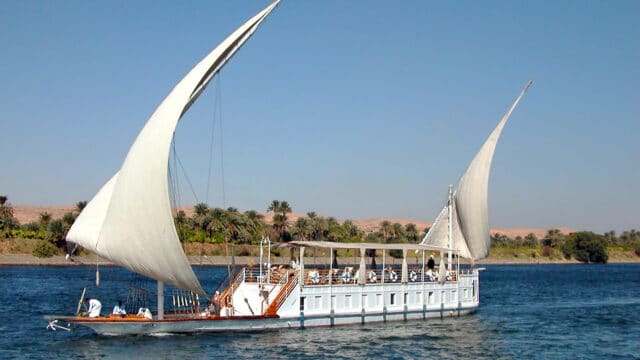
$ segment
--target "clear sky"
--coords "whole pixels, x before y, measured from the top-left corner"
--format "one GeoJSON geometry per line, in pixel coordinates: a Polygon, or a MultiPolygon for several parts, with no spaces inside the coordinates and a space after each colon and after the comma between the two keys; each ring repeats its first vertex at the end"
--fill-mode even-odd
{"type": "MultiPolygon", "coordinates": [[[[386,217],[432,221],[444,204],[448,183],[455,184],[482,143],[529,79],[535,82],[505,128],[495,154],[489,188],[490,223],[494,227],[568,227],[598,231],[640,229],[640,90],[640,1],[308,1],[284,0],[179,124],[175,146],[198,199],[212,205],[264,211],[272,199],[287,200],[298,214],[310,211],[343,219],[386,217]],[[210,153],[212,159],[212,179],[207,182],[210,153]],[[213,123],[213,152],[209,151],[213,123]]],[[[267,5],[268,1],[4,1],[0,13],[0,190],[14,204],[53,205],[88,200],[119,167],[131,143],[157,105],[189,69],[240,24],[267,5]]],[[[196,201],[187,187],[180,192],[186,205],[196,201]]]]}

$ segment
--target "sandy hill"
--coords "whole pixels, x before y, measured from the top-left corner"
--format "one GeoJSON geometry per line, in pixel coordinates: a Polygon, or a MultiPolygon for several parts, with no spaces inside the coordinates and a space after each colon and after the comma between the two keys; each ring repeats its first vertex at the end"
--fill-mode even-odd
{"type": "MultiPolygon", "coordinates": [[[[22,225],[31,222],[37,222],[41,213],[47,212],[52,215],[52,218],[61,218],[65,213],[73,211],[77,208],[73,205],[47,206],[13,205],[14,209],[14,215],[22,225]]],[[[422,221],[417,221],[409,219],[385,218],[371,218],[369,219],[352,220],[354,224],[366,233],[370,233],[379,230],[381,223],[386,220],[392,223],[399,223],[404,226],[410,223],[414,223],[421,232],[432,224],[431,223],[422,221]]],[[[521,236],[523,237],[530,233],[534,233],[539,239],[543,238],[549,228],[491,228],[492,234],[499,233],[512,237],[521,236]]],[[[293,213],[288,215],[291,223],[295,222],[299,218],[307,215],[293,213]]],[[[194,214],[193,207],[185,207],[183,209],[188,217],[194,214]]],[[[566,234],[576,231],[574,229],[563,227],[559,227],[560,231],[566,234]]],[[[264,214],[266,222],[270,223],[272,219],[272,214],[264,214]]]]}

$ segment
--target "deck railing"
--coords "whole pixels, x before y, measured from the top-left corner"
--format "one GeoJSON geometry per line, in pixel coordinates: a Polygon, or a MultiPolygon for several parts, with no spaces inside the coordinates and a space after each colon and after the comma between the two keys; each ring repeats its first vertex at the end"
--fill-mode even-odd
{"type": "Polygon", "coordinates": [[[289,274],[281,280],[285,284],[280,291],[274,300],[269,306],[265,312],[265,315],[272,316],[276,315],[278,310],[281,306],[298,284],[299,280],[299,271],[297,270],[290,274],[289,274]]]}
{"type": "Polygon", "coordinates": [[[233,299],[233,293],[245,279],[245,271],[239,271],[234,278],[221,294],[220,297],[221,305],[226,307],[228,303],[228,299],[233,299]]]}
{"type": "MultiPolygon", "coordinates": [[[[354,267],[346,267],[342,269],[320,269],[309,267],[305,267],[304,285],[310,286],[333,285],[339,285],[358,284],[359,280],[359,270],[354,267]]],[[[381,267],[374,269],[367,269],[364,278],[366,284],[371,284],[382,283],[382,278],[384,275],[384,283],[401,283],[402,277],[401,267],[389,266],[383,272],[381,267]]],[[[409,267],[407,277],[409,283],[418,283],[423,281],[422,268],[413,268],[409,267]]],[[[439,272],[437,266],[431,273],[425,269],[424,282],[435,282],[439,281],[439,272]]],[[[451,272],[444,281],[457,281],[457,277],[456,272],[451,272]]]]}

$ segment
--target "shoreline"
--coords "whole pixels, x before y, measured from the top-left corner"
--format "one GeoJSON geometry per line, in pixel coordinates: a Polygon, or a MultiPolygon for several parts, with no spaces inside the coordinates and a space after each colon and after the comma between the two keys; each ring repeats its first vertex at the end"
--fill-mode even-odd
{"type": "MultiPolygon", "coordinates": [[[[93,266],[97,265],[106,266],[116,266],[107,260],[101,259],[94,256],[76,256],[67,261],[63,255],[56,255],[49,258],[38,258],[29,254],[0,254],[0,266],[93,266]]],[[[486,265],[560,265],[583,264],[573,259],[569,260],[555,260],[543,258],[530,259],[514,258],[486,258],[476,263],[477,266],[486,265]]],[[[231,257],[221,256],[189,256],[190,264],[196,266],[225,266],[231,262],[231,257]]],[[[235,256],[235,265],[242,265],[255,264],[259,263],[259,258],[250,256],[235,256]]],[[[623,264],[628,263],[633,264],[640,263],[640,257],[630,258],[614,258],[609,260],[607,264],[623,264]]],[[[347,258],[339,259],[340,266],[359,264],[359,259],[352,258],[347,258]]],[[[276,257],[272,258],[272,265],[289,264],[289,257],[276,257]]],[[[308,264],[307,267],[313,266],[314,263],[329,263],[329,259],[321,258],[316,258],[316,261],[308,264]]],[[[378,264],[382,263],[381,259],[375,258],[378,264]]],[[[393,263],[402,263],[397,258],[393,263]]],[[[461,262],[461,264],[466,264],[469,262],[461,262]]]]}

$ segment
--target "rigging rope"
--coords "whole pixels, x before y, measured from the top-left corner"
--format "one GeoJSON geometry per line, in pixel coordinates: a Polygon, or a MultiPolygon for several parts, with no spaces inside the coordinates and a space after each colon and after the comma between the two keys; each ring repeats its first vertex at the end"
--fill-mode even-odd
{"type": "MultiPolygon", "coordinates": [[[[207,184],[205,198],[208,204],[209,200],[210,190],[211,177],[213,162],[213,152],[215,137],[216,113],[217,105],[216,107],[218,98],[214,97],[213,106],[210,138],[209,149],[208,174],[207,180],[207,184]]],[[[220,91],[215,91],[217,95],[220,91]]],[[[218,81],[217,78],[213,81],[218,81]]],[[[219,86],[215,87],[219,89],[219,86]]]]}

